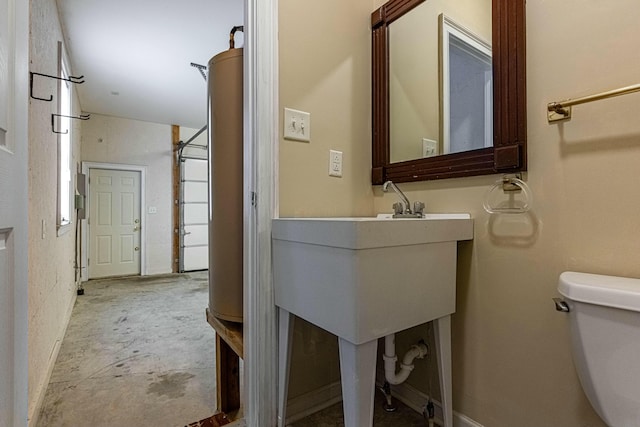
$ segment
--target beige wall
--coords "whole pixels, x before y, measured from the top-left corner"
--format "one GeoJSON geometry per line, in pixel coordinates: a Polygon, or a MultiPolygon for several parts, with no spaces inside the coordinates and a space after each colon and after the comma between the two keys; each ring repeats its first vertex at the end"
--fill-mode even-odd
{"type": "MultiPolygon", "coordinates": [[[[529,170],[526,179],[535,197],[534,207],[529,215],[490,217],[482,209],[482,199],[496,177],[473,178],[403,185],[410,198],[424,200],[430,212],[470,212],[475,220],[474,242],[460,245],[457,313],[453,322],[454,403],[457,410],[486,426],[603,426],[591,409],[582,392],[571,361],[567,319],[553,309],[549,298],[557,295],[557,278],[561,271],[570,270],[640,277],[640,266],[637,261],[640,201],[635,190],[615,183],[637,182],[637,166],[640,162],[640,125],[637,120],[637,94],[574,108],[573,120],[560,125],[547,125],[545,107],[549,101],[581,96],[638,82],[640,59],[631,53],[640,31],[632,17],[640,13],[640,5],[634,1],[607,2],[573,0],[552,4],[539,0],[528,0],[527,5],[527,54],[528,138],[529,170]],[[564,33],[562,43],[553,34],[564,33]]],[[[376,210],[388,210],[393,198],[376,193],[376,210]]]]}
{"type": "Polygon", "coordinates": [[[311,112],[311,143],[306,143],[284,140],[280,140],[280,216],[309,216],[366,215],[372,212],[372,189],[370,185],[370,46],[369,17],[371,6],[370,0],[342,1],[285,0],[279,2],[279,17],[280,115],[285,107],[311,112]],[[343,151],[343,178],[337,178],[328,176],[329,149],[343,151]]]}
{"type": "MultiPolygon", "coordinates": [[[[555,296],[559,272],[570,270],[640,277],[637,255],[640,251],[640,233],[637,167],[640,162],[640,123],[637,119],[638,94],[575,107],[573,120],[557,126],[546,123],[545,107],[548,102],[638,83],[640,60],[633,52],[640,33],[634,18],[640,13],[640,4],[632,0],[613,2],[574,0],[552,3],[541,0],[527,1],[527,59],[529,171],[525,177],[536,199],[531,214],[490,218],[482,208],[483,197],[498,176],[459,179],[401,185],[411,199],[425,200],[429,212],[470,212],[475,221],[474,241],[460,244],[457,312],[453,320],[454,409],[488,427],[536,426],[603,427],[582,393],[571,359],[567,317],[555,311],[550,299],[555,296]]],[[[375,189],[373,210],[370,206],[369,165],[369,54],[368,13],[380,4],[349,4],[347,13],[334,2],[284,1],[280,3],[280,105],[312,111],[314,140],[308,145],[281,140],[280,167],[280,203],[282,216],[368,215],[378,211],[389,211],[394,198],[375,189]],[[342,180],[326,178],[326,151],[336,143],[345,149],[345,158],[359,158],[342,180]],[[344,68],[345,57],[357,58],[357,79],[344,68]],[[296,55],[304,45],[312,53],[301,62],[296,55]],[[313,16],[295,25],[292,17],[313,16]],[[335,116],[351,126],[336,126],[335,116]],[[324,34],[330,21],[332,32],[324,34]]],[[[323,364],[310,326],[306,333],[297,333],[298,345],[314,358],[314,367],[336,364],[333,354],[323,364]]],[[[322,382],[294,374],[303,362],[298,360],[292,371],[292,389],[305,390],[297,381],[322,382]]],[[[426,381],[413,377],[410,383],[424,390],[426,381]]]]}
{"type": "MultiPolygon", "coordinates": [[[[373,211],[373,190],[370,184],[370,42],[369,17],[371,6],[370,0],[345,1],[340,0],[280,0],[279,5],[279,19],[280,115],[285,107],[311,112],[311,143],[280,140],[280,217],[370,215],[373,211]],[[343,178],[328,177],[329,149],[343,151],[343,178]]],[[[294,330],[293,358],[289,396],[293,398],[333,381],[339,381],[336,337],[300,320],[294,330]]]]}
{"type": "MultiPolygon", "coordinates": [[[[57,111],[57,81],[40,77],[34,84],[35,95],[46,98],[53,93],[53,102],[31,100],[29,110],[29,171],[28,196],[29,200],[28,227],[29,240],[28,253],[29,270],[28,275],[28,332],[28,362],[29,418],[33,420],[35,410],[44,394],[50,373],[69,318],[76,293],[74,271],[75,217],[73,224],[65,234],[58,236],[56,230],[57,208],[57,135],[51,131],[51,114],[57,111]]],[[[30,71],[55,75],[58,69],[57,42],[63,40],[55,0],[31,0],[30,71]]],[[[73,179],[80,159],[80,122],[72,119],[73,131],[73,144],[72,173],[73,179]]],[[[79,114],[80,107],[75,96],[73,114],[79,114]]]]}
{"type": "Polygon", "coordinates": [[[141,202],[147,229],[146,238],[146,256],[147,274],[163,274],[172,272],[172,239],[173,233],[172,206],[172,163],[171,126],[96,114],[92,114],[91,119],[83,124],[82,161],[99,162],[146,166],[146,199],[141,202]],[[153,214],[147,213],[148,207],[156,207],[157,212],[153,214]]]}

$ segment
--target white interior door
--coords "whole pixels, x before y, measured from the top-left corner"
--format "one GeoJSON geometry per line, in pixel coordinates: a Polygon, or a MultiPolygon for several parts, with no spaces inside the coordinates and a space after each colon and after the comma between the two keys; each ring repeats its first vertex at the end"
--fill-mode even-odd
{"type": "Polygon", "coordinates": [[[14,209],[11,205],[11,196],[8,200],[4,198],[12,193],[10,183],[15,177],[12,173],[11,160],[12,154],[4,150],[0,141],[0,371],[6,380],[0,381],[0,426],[5,426],[13,425],[13,403],[14,395],[13,390],[14,384],[13,380],[14,372],[14,334],[15,314],[14,299],[15,277],[14,271],[15,267],[13,262],[15,255],[14,238],[15,220],[14,209]]]}
{"type": "Polygon", "coordinates": [[[27,183],[28,179],[27,164],[28,69],[28,3],[14,0],[0,0],[0,379],[0,426],[11,426],[26,425],[27,413],[27,329],[28,319],[27,296],[27,183]]]}
{"type": "Polygon", "coordinates": [[[191,271],[208,269],[209,260],[208,253],[208,160],[188,158],[182,162],[182,195],[181,226],[182,230],[181,249],[181,271],[191,271]]]}
{"type": "Polygon", "coordinates": [[[15,215],[11,201],[12,189],[10,183],[17,179],[13,175],[13,154],[8,146],[8,106],[5,102],[8,96],[10,75],[7,66],[9,50],[8,41],[8,0],[0,0],[0,147],[0,372],[9,374],[9,381],[0,381],[0,426],[8,425],[13,422],[11,415],[13,408],[13,359],[14,337],[13,326],[14,321],[13,292],[14,287],[12,258],[13,254],[11,235],[14,227],[15,215]]]}
{"type": "Polygon", "coordinates": [[[88,217],[90,240],[88,265],[89,271],[89,278],[97,278],[113,276],[139,275],[141,271],[140,231],[142,226],[141,221],[141,172],[135,171],[98,169],[91,168],[89,175],[89,219],[88,217]]]}
{"type": "MultiPolygon", "coordinates": [[[[14,279],[14,268],[12,260],[14,253],[12,230],[3,219],[0,223],[0,233],[0,370],[7,379],[0,383],[0,426],[6,426],[13,425],[13,402],[14,396],[13,392],[14,358],[14,320],[15,316],[14,307],[13,289],[15,284],[14,279]]],[[[6,154],[0,151],[0,167],[4,167],[6,154]]],[[[6,184],[3,180],[0,184],[0,195],[5,191],[6,184]]],[[[0,212],[4,213],[3,208],[4,201],[0,197],[0,212]]]]}

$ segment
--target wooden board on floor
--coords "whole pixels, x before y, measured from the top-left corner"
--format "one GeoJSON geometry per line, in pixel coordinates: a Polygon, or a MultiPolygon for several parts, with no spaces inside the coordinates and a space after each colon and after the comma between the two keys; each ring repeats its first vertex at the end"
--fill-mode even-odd
{"type": "Polygon", "coordinates": [[[214,328],[216,335],[216,380],[217,384],[216,391],[217,409],[225,413],[230,414],[240,409],[240,372],[239,360],[243,354],[243,329],[241,323],[230,322],[219,319],[209,313],[207,308],[206,313],[207,322],[214,328]]]}
{"type": "Polygon", "coordinates": [[[189,424],[184,427],[220,427],[231,423],[231,421],[224,413],[220,413],[211,417],[189,424]]]}

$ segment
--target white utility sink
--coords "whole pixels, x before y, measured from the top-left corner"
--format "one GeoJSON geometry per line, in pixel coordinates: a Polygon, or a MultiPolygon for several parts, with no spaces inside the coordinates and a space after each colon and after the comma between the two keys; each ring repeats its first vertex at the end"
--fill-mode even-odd
{"type": "Polygon", "coordinates": [[[473,239],[473,223],[468,214],[431,214],[423,219],[392,219],[388,216],[375,218],[310,218],[274,219],[272,228],[273,246],[275,299],[276,305],[341,337],[358,344],[424,323],[455,311],[456,241],[473,239]]]}
{"type": "Polygon", "coordinates": [[[441,353],[437,359],[449,368],[444,386],[447,426],[450,425],[450,316],[455,309],[457,241],[473,239],[473,221],[468,214],[427,214],[424,218],[406,219],[392,219],[390,214],[382,214],[377,217],[329,218],[274,218],[272,226],[273,272],[276,305],[280,308],[281,418],[284,413],[293,315],[300,317],[334,334],[339,338],[346,427],[359,427],[371,425],[377,339],[436,319],[437,332],[441,353]]]}

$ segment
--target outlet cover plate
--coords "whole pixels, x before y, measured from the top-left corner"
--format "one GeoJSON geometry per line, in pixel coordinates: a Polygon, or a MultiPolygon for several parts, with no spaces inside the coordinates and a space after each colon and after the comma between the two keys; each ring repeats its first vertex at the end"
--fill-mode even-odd
{"type": "Polygon", "coordinates": [[[432,157],[438,155],[438,143],[437,141],[426,138],[422,138],[422,148],[423,158],[432,157]]]}
{"type": "Polygon", "coordinates": [[[343,153],[340,151],[330,150],[329,157],[329,176],[342,177],[342,172],[343,166],[342,161],[343,153]]]}

